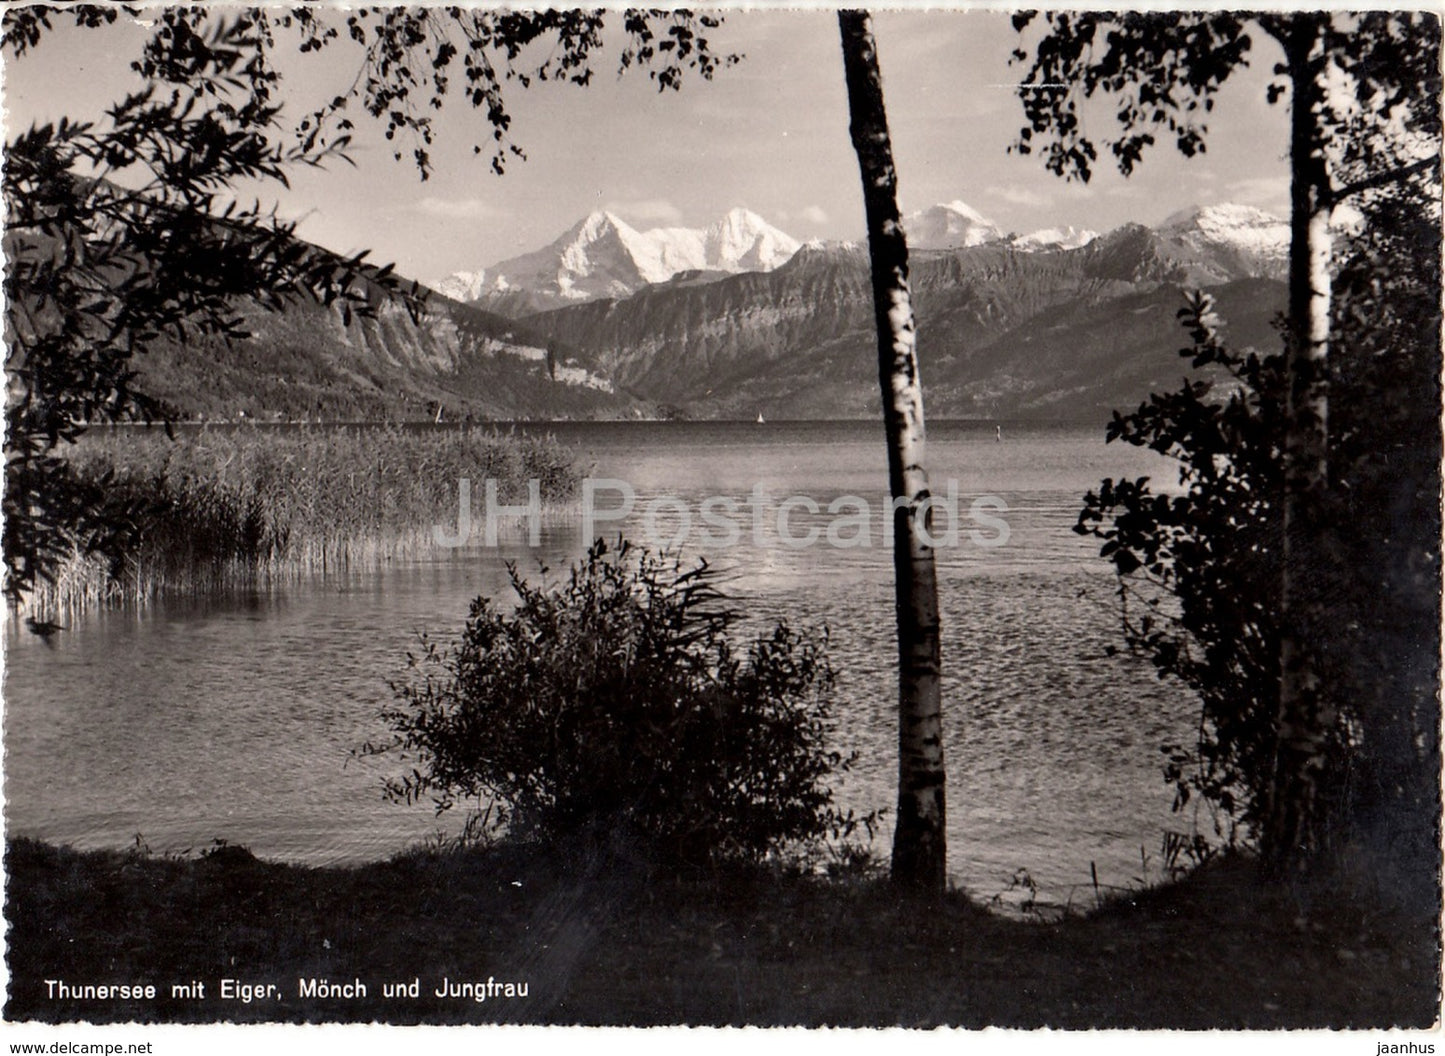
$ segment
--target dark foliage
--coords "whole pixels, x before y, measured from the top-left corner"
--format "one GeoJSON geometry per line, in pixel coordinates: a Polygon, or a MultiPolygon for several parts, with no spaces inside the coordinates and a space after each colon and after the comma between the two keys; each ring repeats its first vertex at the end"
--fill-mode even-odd
{"type": "Polygon", "coordinates": [[[1336,284],[1331,415],[1331,486],[1321,518],[1331,550],[1326,587],[1331,617],[1322,671],[1347,711],[1355,756],[1341,795],[1340,840],[1393,883],[1418,886],[1438,905],[1440,792],[1440,676],[1439,655],[1441,551],[1441,237],[1438,183],[1421,198],[1396,194],[1375,196],[1364,208],[1369,234],[1347,249],[1336,284]]]}
{"type": "MultiPolygon", "coordinates": [[[[1336,283],[1331,365],[1330,486],[1309,514],[1328,560],[1314,573],[1331,617],[1321,648],[1322,675],[1339,714],[1327,774],[1327,848],[1336,855],[1368,860],[1371,870],[1391,880],[1417,883],[1437,873],[1439,548],[1440,540],[1440,297],[1438,205],[1395,193],[1366,202],[1367,230],[1347,247],[1336,283]]],[[[1278,685],[1278,598],[1285,419],[1283,357],[1234,352],[1219,338],[1205,297],[1196,296],[1181,313],[1194,343],[1182,352],[1196,368],[1223,367],[1234,380],[1231,393],[1197,380],[1113,419],[1108,437],[1157,450],[1179,461],[1182,494],[1156,493],[1148,480],[1108,481],[1087,497],[1076,530],[1099,538],[1119,574],[1127,642],[1199,692],[1202,704],[1198,745],[1169,746],[1168,777],[1177,784],[1181,806],[1197,791],[1220,810],[1222,819],[1252,835],[1262,819],[1273,758],[1278,685]]]]}
{"type": "MultiPolygon", "coordinates": [[[[1235,70],[1245,63],[1252,44],[1241,15],[1231,12],[1132,12],[1128,13],[1067,12],[1044,15],[1047,32],[1032,55],[1032,65],[1019,88],[1026,121],[1012,150],[1025,155],[1039,148],[1050,171],[1087,182],[1099,153],[1082,112],[1087,100],[1107,97],[1116,108],[1119,136],[1104,141],[1121,172],[1128,175],[1160,134],[1172,137],[1178,150],[1188,158],[1206,150],[1207,115],[1213,108],[1215,94],[1235,70]]],[[[1025,32],[1038,14],[1024,11],[1012,17],[1016,31],[1025,32]]],[[[1031,53],[1020,47],[1013,52],[1012,62],[1028,61],[1031,53]]]]}
{"type": "Polygon", "coordinates": [[[418,766],[388,787],[393,798],[410,801],[431,795],[440,812],[463,800],[488,802],[510,837],[563,845],[620,847],[670,864],[693,865],[725,859],[758,860],[791,844],[851,828],[852,820],[834,809],[826,780],[853,761],[827,746],[833,677],[822,638],[780,624],[738,655],[727,634],[736,617],[717,592],[714,572],[705,562],[690,570],[625,542],[611,547],[599,539],[562,584],[532,586],[511,570],[519,604],[507,613],[485,597],[475,600],[460,644],[443,649],[430,642],[412,662],[417,678],[396,686],[398,705],[384,714],[396,737],[367,751],[399,751],[418,766]]]}
{"type": "Polygon", "coordinates": [[[615,867],[583,874],[568,859],[512,844],[452,854],[421,854],[349,868],[315,868],[250,860],[242,848],[217,845],[202,859],[63,849],[21,839],[6,846],[7,1022],[370,1022],[450,1024],[496,1022],[637,1027],[655,1025],[1133,1029],[1430,1028],[1439,1012],[1440,957],[1431,914],[1391,912],[1358,892],[1318,890],[1306,905],[1232,857],[1211,864],[1177,884],[1142,891],[1084,918],[1044,927],[987,913],[956,891],[921,908],[916,898],[874,881],[833,882],[783,869],[727,868],[698,876],[615,867]],[[223,999],[209,983],[203,1000],[93,1001],[48,997],[45,980],[212,980],[236,976],[240,964],[251,979],[368,979],[369,996],[352,1002],[287,994],[283,1001],[223,999]],[[433,996],[440,979],[487,978],[529,980],[529,999],[453,1000],[433,996]],[[382,982],[421,977],[418,999],[385,998],[382,982]]]}
{"type": "MultiPolygon", "coordinates": [[[[1116,104],[1109,147],[1126,176],[1162,132],[1188,157],[1203,150],[1213,95],[1263,37],[1280,46],[1267,101],[1291,97],[1291,296],[1284,359],[1253,360],[1225,350],[1201,300],[1185,311],[1195,344],[1185,355],[1233,373],[1241,393],[1222,403],[1197,381],[1115,420],[1109,435],[1171,454],[1181,461],[1182,498],[1155,495],[1146,481],[1112,482],[1087,499],[1078,530],[1101,537],[1122,578],[1154,582],[1143,614],[1125,621],[1129,641],[1199,690],[1204,704],[1198,752],[1174,747],[1169,770],[1184,800],[1193,786],[1260,839],[1267,866],[1294,873],[1359,853],[1375,877],[1429,882],[1431,903],[1438,902],[1437,664],[1433,639],[1389,630],[1400,607],[1438,626],[1434,571],[1440,536],[1438,494],[1440,22],[1433,13],[1296,12],[1048,15],[1020,94],[1027,122],[1015,150],[1041,150],[1051,171],[1086,181],[1098,154],[1086,119],[1090,105],[1116,104]],[[1367,215],[1366,234],[1342,255],[1321,222],[1347,198],[1367,215]],[[1311,262],[1333,257],[1334,306],[1311,276],[1311,262]],[[1384,655],[1409,676],[1384,675],[1377,659],[1384,655]],[[1160,608],[1170,594],[1178,611],[1160,608]]],[[[1014,17],[1022,33],[1037,16],[1014,17]]]]}
{"type": "MultiPolygon", "coordinates": [[[[489,143],[474,143],[473,154],[487,154],[493,171],[501,175],[510,159],[526,157],[511,135],[512,120],[504,90],[509,83],[525,88],[536,82],[554,81],[585,87],[594,79],[594,52],[604,49],[603,32],[610,13],[599,10],[506,10],[451,6],[360,8],[347,14],[343,25],[303,7],[270,16],[268,27],[298,32],[301,52],[314,52],[343,40],[363,50],[362,67],[350,87],[301,121],[298,132],[306,149],[317,149],[331,136],[348,132],[354,126],[348,112],[353,103],[384,127],[386,141],[411,140],[410,156],[423,180],[429,177],[434,130],[431,117],[451,98],[459,98],[485,115],[489,143]]],[[[660,91],[679,89],[689,69],[707,80],[740,57],[713,53],[706,33],[722,25],[720,17],[681,10],[629,9],[620,13],[623,34],[617,58],[618,73],[644,67],[660,91]]],[[[398,146],[393,155],[399,161],[404,153],[398,146]]]]}
{"type": "MultiPolygon", "coordinates": [[[[364,283],[393,286],[390,272],[317,252],[293,237],[293,228],[257,204],[241,206],[229,194],[237,180],[285,180],[287,167],[338,157],[344,141],[313,153],[277,146],[278,110],[267,102],[265,69],[255,25],[247,17],[210,23],[203,36],[168,16],[135,69],[150,79],[150,86],[112,105],[100,121],[35,126],[8,141],[3,168],[7,371],[5,591],[16,602],[74,553],[98,553],[118,562],[135,535],[135,509],[104,497],[105,484],[78,481],[56,448],[75,441],[93,422],[164,418],[166,409],[137,388],[135,358],[163,337],[178,343],[245,336],[236,307],[243,298],[273,309],[303,299],[340,306],[344,314],[368,309],[364,283]]],[[[6,11],[4,44],[13,56],[24,56],[41,40],[51,12],[38,8],[6,11]]],[[[75,8],[74,18],[93,25],[114,14],[75,8]]]]}
{"type": "MultiPolygon", "coordinates": [[[[1020,35],[1042,22],[1043,34],[1033,45],[1016,48],[1011,62],[1032,62],[1018,89],[1026,123],[1011,150],[1021,154],[1039,153],[1055,174],[1087,183],[1103,145],[1123,175],[1129,175],[1149,148],[1169,139],[1185,158],[1204,153],[1216,94],[1234,73],[1251,63],[1258,39],[1287,48],[1297,32],[1318,35],[1320,46],[1305,74],[1323,81],[1332,65],[1353,83],[1357,114],[1344,113],[1333,96],[1317,103],[1317,146],[1344,144],[1353,155],[1373,152],[1382,138],[1359,135],[1362,129],[1381,115],[1402,116],[1413,132],[1439,136],[1439,107],[1417,103],[1440,98],[1439,23],[1435,15],[1421,12],[1218,12],[1020,12],[1012,20],[1020,35]],[[1096,140],[1100,123],[1088,120],[1094,109],[1114,120],[1102,122],[1117,134],[1096,140]]],[[[1266,97],[1272,104],[1289,93],[1288,67],[1276,63],[1266,97]]],[[[1342,198],[1354,190],[1346,179],[1337,190],[1342,198]]],[[[1438,158],[1420,164],[1438,171],[1438,158]]]]}
{"type": "Polygon", "coordinates": [[[1152,449],[1179,461],[1181,493],[1157,493],[1148,479],[1106,481],[1087,496],[1075,530],[1103,540],[1102,552],[1119,574],[1125,637],[1130,647],[1148,654],[1163,675],[1176,676],[1201,695],[1200,741],[1192,746],[1169,745],[1166,775],[1177,787],[1176,807],[1184,806],[1196,790],[1221,809],[1232,840],[1235,821],[1251,833],[1259,823],[1272,770],[1278,675],[1278,635],[1275,623],[1280,579],[1284,357],[1234,353],[1221,341],[1209,296],[1195,293],[1180,314],[1194,343],[1182,351],[1195,369],[1222,368],[1233,379],[1235,392],[1220,400],[1207,380],[1188,381],[1176,392],[1154,395],[1130,415],[1115,414],[1106,436],[1152,449]]]}
{"type": "MultiPolygon", "coordinates": [[[[360,68],[352,86],[299,122],[296,147],[278,146],[279,108],[273,101],[280,78],[270,59],[283,33],[309,53],[343,38],[341,24],[305,7],[273,11],[251,7],[228,19],[203,4],[158,9],[154,29],[131,66],[151,86],[113,105],[100,123],[64,121],[25,132],[8,142],[4,170],[6,280],[10,431],[6,443],[6,595],[16,603],[73,554],[102,555],[117,564],[134,538],[137,511],[88,491],[53,452],[95,422],[163,418],[167,409],[139,388],[135,357],[159,341],[232,340],[246,335],[239,307],[248,300],[272,310],[302,298],[340,307],[344,322],[372,310],[366,287],[400,288],[389,270],[317,252],[292,237],[294,229],[257,205],[241,206],[229,194],[237,180],[285,180],[287,167],[344,158],[352,122],[342,113],[357,98],[370,116],[385,123],[388,141],[403,133],[415,139],[413,158],[424,178],[430,169],[431,113],[453,91],[487,114],[496,172],[521,151],[512,140],[503,85],[552,79],[587,85],[606,16],[601,12],[516,12],[457,8],[361,8],[345,17],[345,39],[363,48],[360,68]]],[[[714,55],[704,34],[721,20],[680,11],[624,11],[618,68],[645,67],[661,89],[677,89],[689,69],[706,78],[738,57],[714,55]]],[[[115,22],[124,7],[95,5],[62,8],[39,5],[7,8],[0,43],[13,60],[30,56],[61,21],[92,30],[115,22]]],[[[407,307],[416,312],[420,293],[413,285],[407,307]]]]}

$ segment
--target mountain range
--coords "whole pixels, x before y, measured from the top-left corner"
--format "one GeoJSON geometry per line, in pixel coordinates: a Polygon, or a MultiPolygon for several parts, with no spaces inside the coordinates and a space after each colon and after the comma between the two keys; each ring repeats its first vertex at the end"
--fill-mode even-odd
{"type": "MultiPolygon", "coordinates": [[[[706,228],[662,227],[639,232],[610,211],[595,211],[568,229],[547,246],[475,271],[457,272],[429,284],[434,290],[459,302],[479,304],[512,317],[600,298],[622,299],[652,285],[677,280],[697,282],[743,272],[771,271],[787,262],[803,244],[744,207],[735,208],[706,228]]],[[[955,199],[903,217],[912,251],[946,251],[1008,240],[1022,251],[1079,247],[1097,237],[1097,232],[1072,228],[1051,228],[1011,237],[967,204],[955,199]]]]}
{"type": "Polygon", "coordinates": [[[461,301],[476,302],[514,314],[604,297],[626,297],[651,284],[664,282],[682,274],[709,272],[723,274],[771,270],[789,260],[801,244],[746,208],[735,208],[706,228],[665,227],[639,232],[611,212],[595,211],[562,234],[547,247],[500,262],[478,272],[458,272],[432,285],[441,293],[461,301]]]}
{"type": "MultiPolygon", "coordinates": [[[[920,251],[913,256],[911,281],[928,404],[932,415],[969,417],[1106,416],[1111,408],[1135,405],[1151,391],[1176,384],[1184,371],[1176,351],[1186,342],[1175,317],[1187,288],[1211,287],[1236,345],[1266,348],[1276,339],[1270,322],[1283,303],[1285,225],[1256,210],[1233,206],[1193,209],[1171,217],[1157,229],[1129,224],[1074,248],[1026,248],[1006,236],[978,242],[982,225],[953,206],[929,234],[966,243],[958,248],[920,251]]],[[[867,254],[860,246],[813,243],[771,272],[734,275],[704,284],[657,284],[626,298],[598,300],[527,316],[524,323],[588,358],[621,389],[680,414],[715,417],[857,417],[877,414],[876,339],[867,254]]]]}
{"type": "MultiPolygon", "coordinates": [[[[869,417],[877,415],[876,342],[866,248],[854,243],[798,242],[741,208],[705,228],[660,228],[640,233],[608,212],[588,216],[547,247],[442,284],[418,320],[378,292],[373,318],[345,318],[334,309],[300,305],[279,314],[243,309],[254,335],[239,345],[213,348],[200,363],[191,351],[159,345],[137,362],[153,392],[189,415],[208,417],[425,417],[540,418],[645,416],[754,417],[869,417]]],[[[1072,418],[1104,416],[1180,379],[1186,369],[1175,352],[1186,340],[1175,319],[1186,288],[1211,288],[1235,345],[1271,348],[1278,340],[1270,321],[1282,306],[1287,224],[1246,206],[1222,205],[1182,211],[1153,228],[1130,224],[1101,235],[1064,228],[1011,236],[962,202],[949,202],[905,217],[914,252],[911,276],[929,411],[933,416],[1072,418]]]]}

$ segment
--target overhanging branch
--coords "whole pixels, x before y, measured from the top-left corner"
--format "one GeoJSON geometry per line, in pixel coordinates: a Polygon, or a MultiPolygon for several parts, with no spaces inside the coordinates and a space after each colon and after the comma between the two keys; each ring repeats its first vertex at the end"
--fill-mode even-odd
{"type": "Polygon", "coordinates": [[[1332,200],[1337,202],[1365,191],[1381,188],[1392,183],[1401,182],[1419,173],[1439,168],[1440,157],[1430,157],[1391,172],[1379,173],[1332,190],[1332,200]]]}

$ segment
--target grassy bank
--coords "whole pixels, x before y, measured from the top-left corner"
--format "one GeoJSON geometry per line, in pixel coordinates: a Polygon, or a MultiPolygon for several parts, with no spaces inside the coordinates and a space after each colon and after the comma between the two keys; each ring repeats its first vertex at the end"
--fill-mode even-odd
{"type": "Polygon", "coordinates": [[[42,584],[28,603],[29,611],[43,618],[65,617],[94,605],[141,603],[165,592],[197,592],[307,575],[371,568],[432,546],[431,526],[456,524],[459,479],[471,479],[476,524],[483,523],[484,479],[496,479],[502,503],[525,502],[528,479],[538,479],[544,507],[571,500],[578,480],[569,454],[551,440],[497,434],[484,429],[414,430],[378,428],[252,429],[182,429],[172,441],[160,430],[95,430],[67,453],[83,479],[103,482],[116,509],[133,508],[138,534],[123,568],[113,569],[97,558],[76,555],[53,584],[42,584]]]}
{"type": "Polygon", "coordinates": [[[310,869],[260,862],[234,847],[203,859],[170,860],[115,853],[79,853],[20,839],[7,850],[10,991],[6,1018],[47,1020],[495,1022],[611,1024],[906,1025],[1223,1028],[1428,1026],[1438,1009],[1439,951],[1433,915],[1414,916],[1332,891],[1290,895],[1262,884],[1247,861],[1212,865],[1174,886],[1147,891],[1089,916],[1043,925],[997,918],[957,895],[929,904],[908,901],[877,880],[830,880],[758,870],[688,881],[617,861],[582,869],[504,847],[433,856],[416,855],[354,869],[310,869]],[[46,979],[72,984],[154,983],[160,995],[152,1001],[47,998],[46,979]],[[439,985],[489,979],[528,985],[527,997],[438,998],[439,985]],[[366,983],[367,998],[300,997],[299,979],[366,983]],[[219,996],[222,978],[277,987],[279,996],[244,1002],[219,996]],[[415,981],[419,996],[382,998],[384,983],[415,981]],[[171,983],[205,982],[205,997],[172,998],[171,983]]]}

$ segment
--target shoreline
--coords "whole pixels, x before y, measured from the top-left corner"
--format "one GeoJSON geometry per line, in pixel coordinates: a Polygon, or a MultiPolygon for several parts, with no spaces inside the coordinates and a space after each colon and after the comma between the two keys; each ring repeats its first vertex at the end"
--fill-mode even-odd
{"type": "Polygon", "coordinates": [[[956,892],[927,903],[905,897],[874,875],[806,876],[780,869],[726,868],[699,878],[664,875],[618,853],[605,861],[569,861],[508,845],[436,854],[417,853],[362,867],[313,869],[262,862],[234,845],[193,860],[74,850],[14,839],[6,845],[9,993],[5,1019],[53,1022],[508,1022],[565,1025],[904,1026],[1223,1029],[1428,1027],[1439,1013],[1439,950],[1435,911],[1394,906],[1341,888],[1285,889],[1261,883],[1251,862],[1237,858],[1056,924],[998,918],[956,892]],[[155,986],[155,998],[47,995],[47,979],[69,986],[155,986]]]}
{"type": "Polygon", "coordinates": [[[572,456],[546,436],[521,436],[478,427],[429,434],[382,426],[373,431],[308,427],[262,431],[245,429],[184,431],[173,441],[160,432],[127,435],[108,431],[85,436],[64,455],[76,480],[104,485],[116,522],[130,527],[117,555],[78,545],[32,588],[16,611],[36,620],[65,622],[94,608],[139,608],[161,595],[197,596],[380,568],[431,546],[434,526],[457,514],[455,483],[462,478],[498,479],[503,502],[515,501],[517,489],[532,483],[540,514],[555,516],[575,504],[579,476],[572,456]]]}

